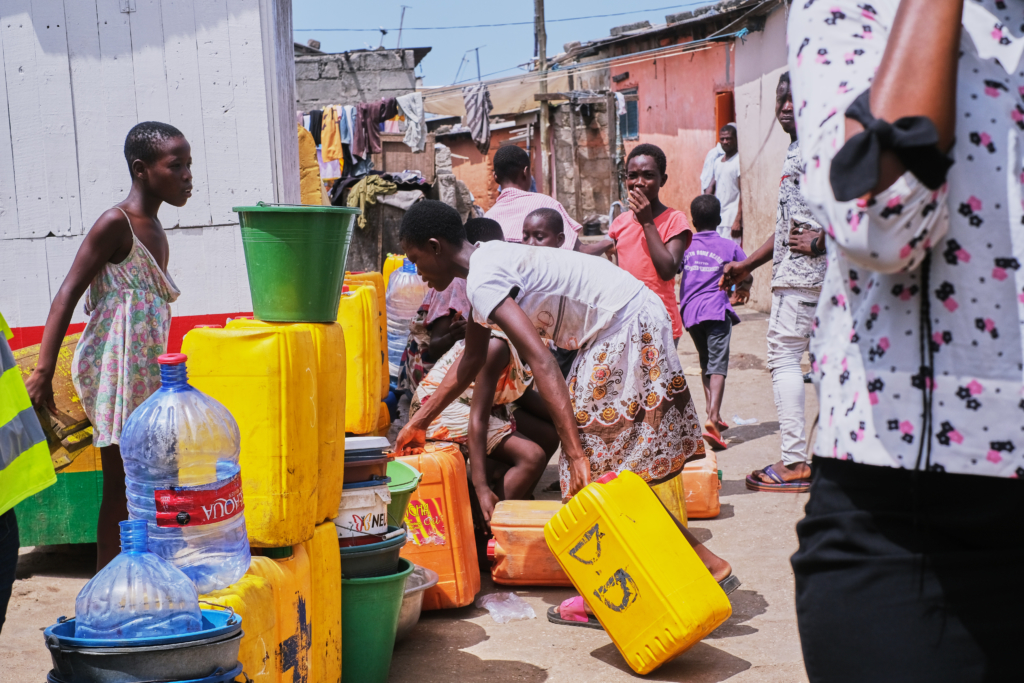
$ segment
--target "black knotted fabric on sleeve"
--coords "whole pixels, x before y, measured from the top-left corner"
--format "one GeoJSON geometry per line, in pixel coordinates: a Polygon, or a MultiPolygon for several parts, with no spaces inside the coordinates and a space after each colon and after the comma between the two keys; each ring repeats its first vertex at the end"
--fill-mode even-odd
{"type": "Polygon", "coordinates": [[[879,182],[881,152],[886,149],[891,150],[909,171],[931,190],[937,190],[944,182],[953,160],[939,150],[937,129],[929,118],[922,116],[903,117],[892,123],[874,117],[870,108],[870,88],[855,99],[846,112],[846,116],[860,122],[865,129],[849,139],[831,161],[830,180],[837,201],[850,201],[870,192],[879,182]]]}

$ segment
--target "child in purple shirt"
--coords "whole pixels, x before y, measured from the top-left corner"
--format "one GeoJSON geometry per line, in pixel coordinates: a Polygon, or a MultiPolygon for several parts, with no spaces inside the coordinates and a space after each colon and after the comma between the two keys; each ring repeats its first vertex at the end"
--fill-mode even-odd
{"type": "MultiPolygon", "coordinates": [[[[701,195],[694,199],[690,208],[695,233],[690,246],[685,253],[682,267],[684,274],[680,289],[680,302],[683,324],[697,349],[699,355],[707,409],[707,419],[703,436],[712,448],[718,450],[727,448],[720,433],[729,426],[721,419],[720,412],[729,360],[729,349],[732,325],[741,322],[730,305],[728,294],[719,288],[724,265],[729,262],[745,260],[746,255],[736,243],[719,235],[716,229],[720,221],[720,201],[713,195],[701,195]]],[[[742,288],[749,289],[749,280],[742,288]]]]}

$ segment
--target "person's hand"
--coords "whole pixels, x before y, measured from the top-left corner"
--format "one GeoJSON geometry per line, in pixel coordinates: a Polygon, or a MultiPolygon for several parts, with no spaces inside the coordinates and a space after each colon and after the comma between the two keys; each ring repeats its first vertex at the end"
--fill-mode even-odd
{"type": "Polygon", "coordinates": [[[750,293],[749,289],[738,289],[734,292],[731,303],[733,305],[745,305],[749,300],[750,293]]]}
{"type": "Polygon", "coordinates": [[[401,430],[397,437],[394,451],[396,455],[409,455],[421,452],[425,445],[426,430],[418,425],[414,420],[410,420],[401,430]]]}
{"type": "Polygon", "coordinates": [[[457,341],[465,338],[466,330],[468,322],[462,315],[457,313],[452,320],[449,327],[448,333],[453,341],[457,341]]]}
{"type": "Polygon", "coordinates": [[[489,527],[492,515],[495,507],[500,500],[496,494],[487,486],[476,486],[475,490],[484,521],[489,527]]]}
{"type": "Polygon", "coordinates": [[[736,237],[737,238],[742,236],[743,230],[742,223],[736,223],[731,229],[731,233],[732,237],[736,237]]]}
{"type": "Polygon", "coordinates": [[[56,415],[58,414],[54,399],[52,384],[52,377],[42,374],[38,369],[33,372],[25,383],[31,403],[37,409],[47,408],[51,414],[56,415]]]}
{"type": "Polygon", "coordinates": [[[719,290],[727,290],[734,285],[738,285],[750,277],[749,267],[743,262],[731,262],[724,265],[723,270],[723,274],[719,282],[719,290]]]}
{"type": "Polygon", "coordinates": [[[791,252],[808,256],[816,255],[812,248],[813,243],[823,235],[823,231],[794,226],[789,233],[789,246],[791,252]]]}
{"type": "Polygon", "coordinates": [[[590,483],[590,461],[585,457],[574,459],[569,459],[568,463],[570,479],[569,483],[568,494],[563,500],[563,504],[578,493],[590,483]]]}
{"type": "Polygon", "coordinates": [[[633,211],[636,221],[642,225],[653,224],[653,210],[647,197],[638,189],[632,189],[628,195],[629,208],[633,211]]]}

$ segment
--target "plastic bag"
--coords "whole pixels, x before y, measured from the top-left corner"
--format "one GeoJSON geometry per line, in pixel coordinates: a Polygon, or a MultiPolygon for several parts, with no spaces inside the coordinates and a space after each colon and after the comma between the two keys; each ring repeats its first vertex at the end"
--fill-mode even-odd
{"type": "Polygon", "coordinates": [[[733,420],[734,424],[740,426],[744,425],[748,425],[757,423],[757,418],[743,419],[737,415],[733,415],[733,420]]]}
{"type": "Polygon", "coordinates": [[[514,593],[510,592],[503,592],[484,595],[478,598],[475,603],[476,607],[487,609],[495,623],[506,623],[516,620],[535,619],[536,615],[532,607],[524,600],[514,593]]]}

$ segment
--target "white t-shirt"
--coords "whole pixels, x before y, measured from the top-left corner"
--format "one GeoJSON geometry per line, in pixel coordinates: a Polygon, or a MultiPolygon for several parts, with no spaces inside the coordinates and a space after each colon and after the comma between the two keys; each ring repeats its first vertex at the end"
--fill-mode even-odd
{"type": "Polygon", "coordinates": [[[472,254],[467,282],[467,295],[473,308],[473,320],[479,324],[495,327],[489,320],[490,315],[506,297],[515,292],[514,299],[533,323],[541,337],[552,341],[561,349],[572,350],[586,346],[604,333],[612,332],[630,319],[639,309],[645,287],[642,282],[604,258],[547,247],[538,247],[500,242],[486,242],[472,254]]]}
{"type": "Polygon", "coordinates": [[[739,207],[740,193],[739,184],[740,172],[739,155],[737,153],[728,159],[723,156],[716,160],[714,165],[715,195],[719,200],[721,205],[721,223],[716,231],[723,237],[740,244],[741,238],[734,238],[731,234],[731,230],[736,218],[739,207]]]}

